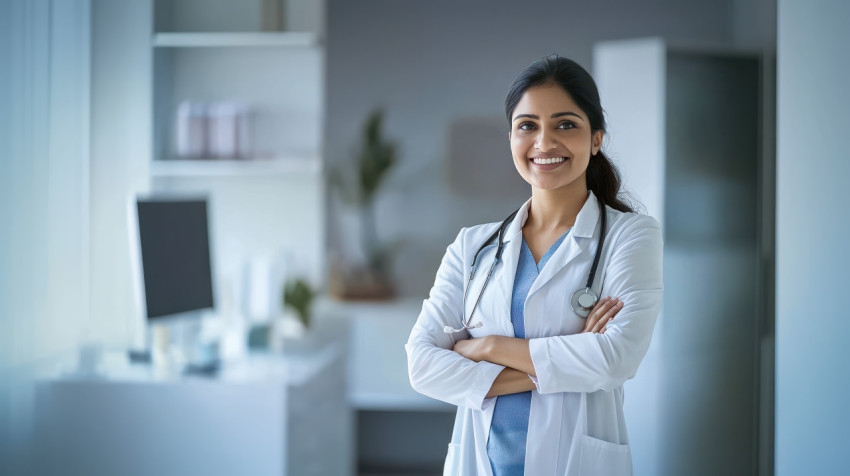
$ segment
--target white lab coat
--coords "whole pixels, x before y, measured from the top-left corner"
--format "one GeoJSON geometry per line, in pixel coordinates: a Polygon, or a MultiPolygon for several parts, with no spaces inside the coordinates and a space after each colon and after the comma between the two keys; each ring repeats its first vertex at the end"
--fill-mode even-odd
{"type": "MultiPolygon", "coordinates": [[[[604,334],[581,332],[586,321],[575,314],[570,305],[570,296],[585,285],[598,242],[601,221],[597,199],[591,191],[569,235],[550,258],[528,292],[524,309],[526,336],[537,376],[532,394],[525,463],[526,475],[627,475],[632,473],[631,455],[623,411],[623,382],[633,377],[648,348],[661,303],[662,291],[662,240],[659,223],[652,217],[607,208],[607,233],[593,289],[601,296],[616,296],[625,303],[604,334]]],[[[406,344],[410,382],[416,391],[459,407],[445,465],[444,475],[492,475],[486,448],[496,398],[484,398],[503,366],[484,361],[476,363],[450,350],[458,340],[495,334],[514,337],[510,313],[513,286],[522,240],[521,230],[528,216],[529,199],[506,230],[504,252],[480,301],[474,320],[483,322],[483,327],[448,335],[442,331],[446,325],[460,328],[463,288],[476,250],[501,224],[493,223],[462,229],[445,254],[432,289],[406,344]]],[[[479,268],[470,287],[466,312],[470,313],[495,255],[495,243],[479,254],[479,268]]]]}

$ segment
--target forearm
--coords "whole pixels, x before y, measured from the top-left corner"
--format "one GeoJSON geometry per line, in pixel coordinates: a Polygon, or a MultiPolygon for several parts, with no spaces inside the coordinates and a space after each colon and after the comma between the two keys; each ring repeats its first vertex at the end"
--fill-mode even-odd
{"type": "Polygon", "coordinates": [[[529,341],[525,339],[500,336],[488,336],[491,340],[486,353],[484,360],[520,371],[526,375],[536,376],[536,373],[529,348],[529,341]]]}
{"type": "Polygon", "coordinates": [[[524,392],[537,389],[535,385],[526,373],[512,368],[505,368],[497,377],[493,383],[490,390],[485,397],[493,397],[524,392]]]}
{"type": "Polygon", "coordinates": [[[473,362],[455,353],[426,342],[422,342],[420,337],[405,345],[408,358],[408,372],[411,385],[417,392],[454,405],[477,409],[481,409],[487,394],[498,375],[504,368],[486,361],[473,362]]]}

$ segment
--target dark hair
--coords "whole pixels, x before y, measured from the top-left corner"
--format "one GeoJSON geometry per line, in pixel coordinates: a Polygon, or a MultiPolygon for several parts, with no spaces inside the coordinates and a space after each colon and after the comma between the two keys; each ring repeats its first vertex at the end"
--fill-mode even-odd
{"type": "MultiPolygon", "coordinates": [[[[505,112],[510,126],[512,115],[518,103],[526,91],[532,87],[550,84],[557,84],[573,99],[589,119],[592,133],[600,130],[605,131],[605,121],[597,87],[593,79],[587,71],[574,61],[554,54],[540,59],[521,72],[511,87],[505,101],[505,112]]],[[[633,212],[632,207],[619,198],[621,181],[619,173],[613,164],[601,149],[589,161],[586,175],[587,187],[608,206],[623,212],[633,212]]]]}

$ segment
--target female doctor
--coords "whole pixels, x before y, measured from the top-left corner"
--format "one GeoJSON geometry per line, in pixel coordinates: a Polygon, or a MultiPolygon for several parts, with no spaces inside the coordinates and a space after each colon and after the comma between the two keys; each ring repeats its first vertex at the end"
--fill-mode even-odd
{"type": "Polygon", "coordinates": [[[508,93],[505,104],[513,162],[520,175],[531,185],[531,198],[503,222],[463,228],[445,253],[432,289],[406,344],[410,382],[416,391],[459,407],[445,465],[445,475],[628,475],[633,471],[623,408],[623,383],[634,376],[649,345],[662,298],[662,238],[657,220],[636,213],[618,198],[620,183],[616,169],[601,150],[605,125],[597,87],[588,72],[571,60],[553,55],[535,62],[519,75],[508,93]]]}

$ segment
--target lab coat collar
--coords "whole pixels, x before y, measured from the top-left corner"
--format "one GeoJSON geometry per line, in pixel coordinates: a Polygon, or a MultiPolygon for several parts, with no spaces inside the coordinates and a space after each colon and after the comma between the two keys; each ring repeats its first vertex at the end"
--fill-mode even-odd
{"type": "MultiPolygon", "coordinates": [[[[506,230],[502,260],[503,271],[499,273],[496,282],[504,303],[502,314],[494,316],[504,335],[513,336],[513,328],[510,315],[511,303],[514,281],[522,243],[521,236],[522,228],[527,219],[531,202],[531,198],[521,206],[516,215],[506,230]]],[[[588,198],[576,218],[576,222],[567,240],[557,249],[533,284],[528,294],[527,298],[534,294],[537,290],[545,284],[582,251],[577,238],[591,238],[599,218],[598,202],[594,194],[589,192],[588,198]]],[[[526,328],[527,335],[536,335],[537,330],[526,328]]]]}
{"type": "MultiPolygon", "coordinates": [[[[600,217],[598,201],[595,195],[592,191],[588,191],[588,197],[576,218],[576,221],[571,232],[572,236],[580,238],[588,238],[592,237],[598,221],[600,217]]],[[[512,221],[506,230],[504,242],[506,244],[519,235],[528,217],[531,201],[530,197],[520,208],[512,221]]]]}

